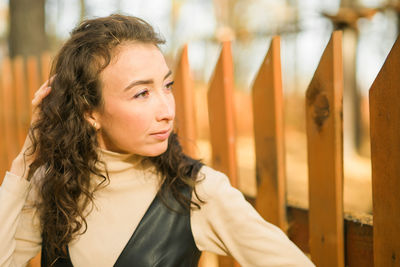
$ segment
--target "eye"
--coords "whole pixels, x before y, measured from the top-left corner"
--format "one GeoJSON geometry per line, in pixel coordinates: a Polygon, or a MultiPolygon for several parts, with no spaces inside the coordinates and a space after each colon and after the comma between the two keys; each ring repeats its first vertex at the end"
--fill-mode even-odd
{"type": "Polygon", "coordinates": [[[168,90],[172,90],[173,88],[174,81],[173,81],[169,83],[165,86],[168,90]]]}
{"type": "Polygon", "coordinates": [[[134,95],[134,97],[135,99],[140,98],[144,98],[148,96],[149,94],[149,90],[147,89],[143,89],[145,90],[142,90],[138,93],[134,95]]]}

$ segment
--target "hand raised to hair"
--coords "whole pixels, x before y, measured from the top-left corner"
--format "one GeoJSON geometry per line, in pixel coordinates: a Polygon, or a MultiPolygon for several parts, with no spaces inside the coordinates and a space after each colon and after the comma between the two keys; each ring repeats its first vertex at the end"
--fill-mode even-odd
{"type": "MultiPolygon", "coordinates": [[[[10,172],[26,179],[28,175],[29,171],[29,166],[34,160],[34,154],[26,153],[32,145],[31,139],[28,133],[23,146],[20,152],[17,157],[13,161],[11,167],[10,172]]],[[[32,113],[31,126],[37,121],[39,113],[39,109],[38,107],[42,100],[50,93],[51,89],[50,85],[52,81],[54,76],[46,81],[36,92],[32,101],[32,113]]]]}

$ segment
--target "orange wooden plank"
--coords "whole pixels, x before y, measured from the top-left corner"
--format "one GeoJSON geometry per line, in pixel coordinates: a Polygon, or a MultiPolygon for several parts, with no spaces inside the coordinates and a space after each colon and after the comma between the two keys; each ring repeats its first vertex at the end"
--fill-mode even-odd
{"type": "Polygon", "coordinates": [[[400,111],[399,107],[400,99],[400,78],[399,74],[400,64],[400,38],[398,38],[390,52],[383,66],[371,87],[369,92],[370,106],[370,123],[372,174],[373,210],[373,220],[374,228],[373,232],[374,244],[374,266],[378,267],[395,266],[400,266],[400,153],[400,111]]]}
{"type": "MultiPolygon", "coordinates": [[[[233,73],[233,63],[230,42],[224,42],[221,53],[219,58],[210,83],[210,88],[208,92],[208,107],[209,115],[210,135],[212,150],[212,164],[214,168],[228,175],[233,186],[237,186],[237,176],[236,153],[235,143],[234,120],[233,93],[234,88],[233,73]]],[[[221,267],[237,265],[230,257],[219,257],[219,266],[221,267]]]]}
{"type": "Polygon", "coordinates": [[[51,56],[49,52],[45,52],[41,55],[40,59],[41,69],[41,79],[40,84],[42,84],[50,78],[51,64],[52,61],[51,56]]]}
{"type": "Polygon", "coordinates": [[[28,267],[40,267],[41,265],[41,253],[37,254],[33,259],[31,259],[28,265],[28,267]]]}
{"type": "MultiPolygon", "coordinates": [[[[29,104],[28,102],[29,106],[34,96],[34,94],[38,89],[40,85],[39,79],[38,58],[35,56],[31,56],[27,58],[27,66],[26,64],[27,70],[27,83],[29,99],[29,104]]],[[[32,114],[32,108],[29,108],[30,112],[30,118],[32,114]]]]}
{"type": "Polygon", "coordinates": [[[30,110],[30,105],[28,99],[28,93],[25,86],[25,81],[24,60],[22,56],[18,56],[13,59],[13,76],[14,80],[13,81],[16,99],[15,97],[15,101],[16,105],[15,108],[17,123],[17,137],[16,135],[18,141],[16,145],[18,150],[21,149],[24,142],[26,138],[29,126],[30,110]]]}
{"type": "MultiPolygon", "coordinates": [[[[196,157],[196,141],[197,137],[196,132],[195,101],[194,102],[193,81],[190,73],[190,69],[188,57],[188,46],[184,45],[176,66],[174,73],[174,94],[176,105],[176,109],[175,130],[177,131],[184,153],[192,157],[196,157]]],[[[205,267],[205,254],[203,253],[200,258],[198,266],[205,267]]]]}
{"type": "Polygon", "coordinates": [[[2,79],[3,97],[4,122],[5,127],[4,136],[7,157],[6,162],[7,169],[10,167],[12,160],[16,157],[18,152],[17,139],[17,123],[15,111],[15,93],[13,88],[12,79],[12,68],[10,60],[7,58],[5,58],[2,63],[2,79]]]}
{"type": "MultiPolygon", "coordinates": [[[[5,139],[5,131],[6,127],[5,122],[5,111],[4,106],[5,106],[3,82],[0,82],[0,185],[1,185],[3,178],[8,167],[7,154],[7,149],[5,139]]],[[[4,80],[4,73],[2,73],[1,77],[0,75],[0,80],[4,80]]]]}
{"type": "Polygon", "coordinates": [[[196,124],[195,109],[193,86],[193,82],[190,74],[190,70],[188,58],[188,50],[187,45],[185,45],[180,56],[175,72],[174,82],[174,94],[176,102],[176,115],[175,126],[181,143],[183,147],[184,152],[192,157],[196,157],[196,124]]]}
{"type": "Polygon", "coordinates": [[[323,54],[317,69],[306,93],[306,112],[309,180],[309,195],[310,249],[313,262],[318,266],[344,266],[343,206],[343,160],[342,119],[343,74],[342,57],[342,33],[335,30],[323,54]]]}
{"type": "Polygon", "coordinates": [[[223,44],[222,51],[210,83],[210,88],[208,92],[208,103],[211,145],[212,145],[212,165],[218,170],[228,175],[233,186],[237,186],[237,176],[236,153],[235,141],[234,122],[233,92],[234,88],[233,73],[233,65],[230,42],[224,42],[223,44]]]}
{"type": "Polygon", "coordinates": [[[252,88],[254,123],[255,149],[256,155],[256,164],[258,189],[256,201],[256,208],[263,218],[272,223],[278,226],[285,231],[287,227],[286,218],[285,183],[285,154],[284,141],[283,118],[283,101],[280,52],[280,38],[277,36],[272,39],[270,48],[258,73],[252,88]]]}

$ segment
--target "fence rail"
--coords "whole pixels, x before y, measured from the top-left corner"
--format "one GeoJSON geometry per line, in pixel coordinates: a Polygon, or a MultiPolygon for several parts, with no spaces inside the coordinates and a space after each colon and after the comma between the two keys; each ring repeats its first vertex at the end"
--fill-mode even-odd
{"type": "MultiPolygon", "coordinates": [[[[318,67],[305,95],[307,131],[309,182],[309,208],[299,207],[287,202],[285,187],[285,154],[283,112],[283,96],[279,37],[273,37],[269,50],[252,85],[257,179],[258,190],[256,198],[250,200],[264,218],[280,227],[304,252],[309,253],[316,266],[400,266],[400,148],[400,110],[397,105],[400,101],[400,40],[396,41],[370,91],[370,123],[373,199],[374,216],[366,215],[356,218],[351,214],[343,214],[343,131],[342,127],[343,111],[342,105],[343,87],[342,44],[340,32],[334,32],[322,56],[318,67]]],[[[40,58],[31,57],[27,59],[17,58],[13,60],[4,59],[1,64],[0,91],[0,173],[4,174],[24,141],[30,120],[30,101],[34,92],[48,76],[50,57],[47,53],[40,58]]],[[[229,41],[222,44],[222,51],[209,85],[208,100],[209,119],[212,150],[212,163],[215,168],[228,174],[234,187],[238,185],[235,137],[233,95],[234,87],[232,54],[229,41]]],[[[177,119],[176,128],[182,141],[184,149],[188,154],[195,156],[196,131],[193,84],[190,74],[188,50],[185,46],[175,68],[177,119]]],[[[219,257],[219,266],[239,266],[231,258],[219,257]]],[[[31,266],[39,266],[36,260],[31,266]]]]}

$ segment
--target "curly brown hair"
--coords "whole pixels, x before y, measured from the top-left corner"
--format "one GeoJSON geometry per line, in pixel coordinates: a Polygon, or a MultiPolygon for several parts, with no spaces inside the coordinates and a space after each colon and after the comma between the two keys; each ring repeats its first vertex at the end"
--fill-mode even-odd
{"type": "MultiPolygon", "coordinates": [[[[39,168],[43,174],[37,182],[39,196],[37,206],[40,217],[42,236],[46,238],[46,251],[48,262],[53,262],[59,257],[66,256],[67,245],[76,235],[83,234],[87,228],[84,210],[94,199],[94,192],[109,182],[108,174],[102,174],[99,164],[105,168],[105,163],[99,160],[96,131],[85,118],[85,114],[95,109],[101,108],[103,104],[100,79],[99,75],[109,64],[117,47],[123,43],[133,41],[158,45],[165,41],[153,30],[152,26],[140,18],[120,15],[111,16],[84,21],[72,31],[70,39],[63,45],[53,62],[51,76],[55,75],[51,83],[52,91],[41,103],[39,119],[32,126],[30,137],[33,144],[31,153],[35,152],[35,161],[30,165],[29,180],[39,168]],[[102,178],[101,184],[95,188],[91,188],[91,176],[98,176],[102,178]]],[[[190,186],[197,196],[194,186],[202,163],[189,157],[183,153],[176,134],[172,133],[169,138],[167,151],[161,155],[146,159],[154,164],[161,178],[162,185],[159,195],[170,191],[177,201],[188,210],[201,207],[180,193],[181,186],[190,186]]]]}

